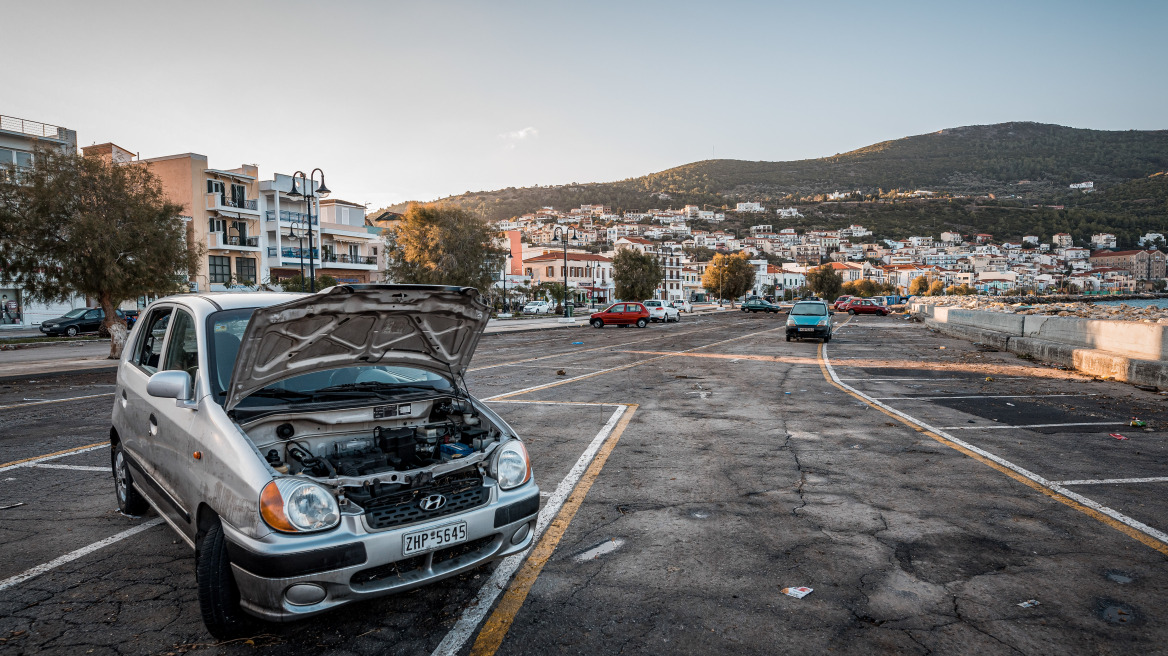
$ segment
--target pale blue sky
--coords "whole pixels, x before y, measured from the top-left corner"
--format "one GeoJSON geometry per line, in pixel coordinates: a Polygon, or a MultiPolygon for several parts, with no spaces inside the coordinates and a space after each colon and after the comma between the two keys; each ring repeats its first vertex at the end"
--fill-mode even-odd
{"type": "Polygon", "coordinates": [[[263,176],[320,166],[338,197],[377,206],[408,199],[427,200],[468,190],[621,179],[711,157],[757,160],[788,160],[830,155],[879,141],[961,125],[1027,120],[1098,129],[1168,129],[1167,2],[708,2],[280,2],[4,2],[0,6],[8,64],[0,68],[0,113],[76,128],[82,145],[111,141],[149,157],[192,151],[206,154],[219,169],[256,162],[263,176]]]}

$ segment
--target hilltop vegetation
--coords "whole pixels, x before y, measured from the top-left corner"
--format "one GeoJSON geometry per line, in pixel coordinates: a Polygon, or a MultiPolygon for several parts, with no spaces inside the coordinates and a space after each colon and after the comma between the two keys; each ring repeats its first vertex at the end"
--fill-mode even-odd
{"type": "MultiPolygon", "coordinates": [[[[1035,233],[1044,238],[1061,231],[1089,237],[1091,232],[1115,232],[1123,243],[1168,223],[1164,197],[1165,176],[1146,177],[1168,169],[1168,131],[1097,131],[1034,123],[1007,123],[994,125],[961,127],[889,141],[830,157],[789,162],[703,161],[619,182],[508,189],[471,193],[440,199],[495,219],[509,218],[547,206],[564,209],[586,204],[604,204],[619,212],[695,204],[710,208],[732,207],[741,200],[800,207],[806,219],[781,222],[783,227],[841,227],[858,221],[885,237],[932,234],[952,228],[966,233],[988,232],[1007,239],[1035,233]],[[858,191],[867,195],[895,189],[923,189],[966,198],[868,203],[820,203],[815,196],[837,191],[858,191]],[[1087,195],[1066,188],[1070,183],[1093,180],[1099,193],[1087,195]],[[1065,204],[1065,211],[1031,206],[1065,204]]],[[[761,222],[780,223],[773,215],[761,222]]],[[[741,222],[758,221],[756,217],[745,217],[741,222]]]]}

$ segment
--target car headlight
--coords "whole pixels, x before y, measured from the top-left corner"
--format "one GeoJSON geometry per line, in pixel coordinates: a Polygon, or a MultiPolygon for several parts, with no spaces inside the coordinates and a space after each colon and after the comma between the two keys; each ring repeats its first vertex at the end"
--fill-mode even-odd
{"type": "Polygon", "coordinates": [[[320,531],[330,529],[339,524],[340,514],[336,499],[327,489],[311,481],[294,478],[278,478],[268,483],[261,492],[260,507],[262,517],[267,524],[277,531],[292,533],[320,531]]]}
{"type": "Polygon", "coordinates": [[[786,323],[787,326],[796,326],[797,324],[795,320],[793,319],[788,319],[786,323]]]}
{"type": "Polygon", "coordinates": [[[525,447],[520,440],[512,439],[498,449],[492,463],[491,472],[498,482],[501,490],[508,490],[519,486],[527,482],[531,477],[531,469],[528,455],[525,447]]]}
{"type": "Polygon", "coordinates": [[[822,319],[824,320],[820,320],[817,325],[822,327],[827,325],[827,319],[822,319]]]}

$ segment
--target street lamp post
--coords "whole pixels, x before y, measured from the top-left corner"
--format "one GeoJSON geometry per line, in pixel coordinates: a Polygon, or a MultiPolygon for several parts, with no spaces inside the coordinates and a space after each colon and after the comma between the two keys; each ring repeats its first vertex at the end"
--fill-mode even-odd
{"type": "Polygon", "coordinates": [[[304,259],[303,238],[304,234],[302,229],[299,235],[296,235],[294,225],[289,225],[289,239],[296,239],[298,242],[298,249],[300,260],[300,268],[301,282],[304,282],[304,259]]]}
{"type": "Polygon", "coordinates": [[[509,300],[507,294],[507,279],[512,259],[512,254],[509,249],[505,259],[505,267],[503,273],[503,301],[505,313],[510,317],[510,309],[509,300]]]}
{"type": "Polygon", "coordinates": [[[331,191],[325,186],[325,177],[322,169],[316,168],[307,176],[299,169],[292,177],[292,189],[288,196],[294,198],[304,197],[307,202],[307,211],[310,287],[310,292],[315,292],[315,254],[313,250],[312,204],[318,198],[326,198],[331,191]],[[296,182],[297,177],[304,181],[305,193],[301,194],[297,189],[296,182]],[[315,176],[318,171],[322,175],[319,187],[315,187],[315,176]]]}
{"type": "MultiPolygon", "coordinates": [[[[568,278],[567,249],[568,235],[564,228],[560,227],[556,227],[553,231],[553,242],[562,240],[564,263],[563,268],[564,290],[564,319],[570,319],[570,315],[567,301],[568,293],[568,278]]],[[[571,238],[573,242],[578,241],[575,230],[571,228],[571,238]]]]}

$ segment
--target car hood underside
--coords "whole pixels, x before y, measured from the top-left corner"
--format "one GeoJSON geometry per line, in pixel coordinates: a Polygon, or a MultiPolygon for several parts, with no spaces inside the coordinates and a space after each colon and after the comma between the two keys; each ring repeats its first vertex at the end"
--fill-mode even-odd
{"type": "Polygon", "coordinates": [[[463,376],[489,318],[488,309],[475,288],[417,285],[345,285],[254,311],[242,338],[224,405],[230,411],[246,396],[275,382],[304,374],[351,366],[386,365],[416,367],[450,377],[463,376]]]}

